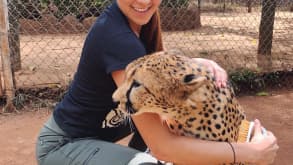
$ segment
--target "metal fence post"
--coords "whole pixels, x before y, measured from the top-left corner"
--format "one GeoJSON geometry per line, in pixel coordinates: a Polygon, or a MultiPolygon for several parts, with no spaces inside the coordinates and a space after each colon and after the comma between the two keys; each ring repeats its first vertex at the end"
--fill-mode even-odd
{"type": "Polygon", "coordinates": [[[4,89],[6,97],[6,105],[3,110],[4,112],[8,111],[12,111],[14,108],[13,104],[13,100],[15,95],[15,89],[13,81],[13,76],[11,66],[10,57],[10,53],[8,36],[9,26],[8,17],[8,13],[7,0],[0,0],[0,34],[1,54],[3,73],[4,84],[5,88],[4,89]]]}

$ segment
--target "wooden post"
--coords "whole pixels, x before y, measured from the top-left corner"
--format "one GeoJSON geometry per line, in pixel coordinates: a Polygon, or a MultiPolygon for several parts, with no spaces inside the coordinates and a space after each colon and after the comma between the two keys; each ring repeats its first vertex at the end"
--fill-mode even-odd
{"type": "Polygon", "coordinates": [[[9,10],[8,14],[9,26],[10,24],[8,36],[10,49],[10,54],[11,64],[13,71],[13,72],[18,71],[21,69],[21,62],[20,47],[19,28],[20,30],[19,19],[19,14],[18,10],[17,12],[18,8],[14,6],[17,4],[17,0],[10,0],[10,1],[8,5],[9,10]]]}
{"type": "Polygon", "coordinates": [[[4,87],[6,98],[6,105],[3,110],[5,112],[10,112],[14,110],[13,100],[15,95],[15,90],[13,80],[13,76],[11,66],[10,58],[9,41],[8,37],[9,27],[7,1],[8,0],[0,0],[0,41],[2,65],[3,71],[3,75],[4,83],[5,89],[4,87]]]}

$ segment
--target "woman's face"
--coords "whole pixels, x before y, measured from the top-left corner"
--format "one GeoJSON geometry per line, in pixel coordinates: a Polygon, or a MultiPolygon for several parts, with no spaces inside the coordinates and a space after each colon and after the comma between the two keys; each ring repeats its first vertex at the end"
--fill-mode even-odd
{"type": "Polygon", "coordinates": [[[134,24],[137,26],[141,26],[147,24],[155,12],[158,8],[161,2],[161,0],[117,0],[118,4],[120,9],[128,19],[130,23],[130,24],[134,24]]]}

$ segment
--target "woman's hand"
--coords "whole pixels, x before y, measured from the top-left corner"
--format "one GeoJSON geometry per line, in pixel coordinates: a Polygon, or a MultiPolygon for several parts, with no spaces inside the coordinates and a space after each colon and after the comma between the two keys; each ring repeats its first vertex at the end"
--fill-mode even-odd
{"type": "Polygon", "coordinates": [[[277,151],[279,148],[279,146],[277,144],[277,140],[273,133],[269,131],[268,130],[266,134],[263,134],[262,129],[262,127],[259,120],[256,119],[254,122],[255,123],[254,130],[254,134],[252,138],[251,143],[253,144],[253,148],[256,150],[258,154],[255,154],[255,160],[256,164],[261,165],[266,165],[271,164],[273,163],[276,156],[277,151]]]}
{"type": "Polygon", "coordinates": [[[226,71],[220,66],[215,62],[211,60],[200,58],[194,58],[192,59],[199,63],[207,67],[214,76],[216,81],[216,85],[219,87],[226,87],[227,77],[228,77],[226,71]]]}

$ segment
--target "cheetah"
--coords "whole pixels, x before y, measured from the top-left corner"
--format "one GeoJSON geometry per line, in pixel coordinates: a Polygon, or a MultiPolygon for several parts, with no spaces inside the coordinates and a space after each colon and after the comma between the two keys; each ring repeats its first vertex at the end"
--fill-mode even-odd
{"type": "Polygon", "coordinates": [[[119,102],[118,108],[125,111],[130,114],[138,114],[146,112],[156,113],[164,117],[171,132],[179,135],[192,137],[206,140],[232,142],[237,141],[238,137],[239,128],[241,121],[245,119],[245,115],[243,109],[238,102],[232,88],[228,83],[226,87],[220,88],[215,85],[215,79],[206,67],[200,64],[188,57],[174,51],[162,51],[141,57],[129,64],[126,68],[126,78],[124,82],[113,94],[113,100],[119,102]]]}

